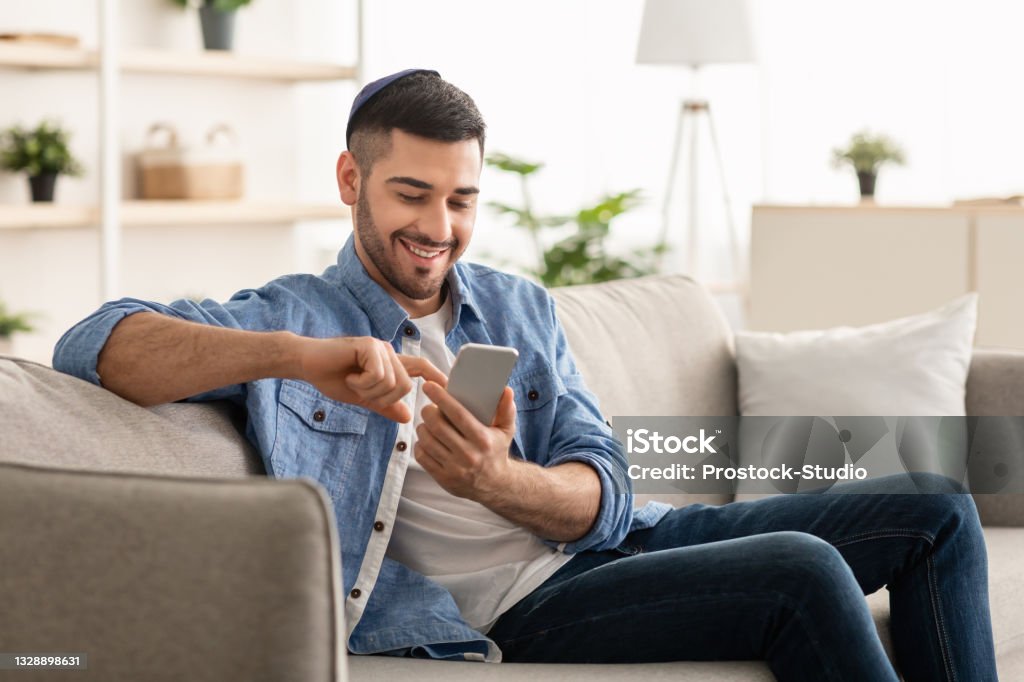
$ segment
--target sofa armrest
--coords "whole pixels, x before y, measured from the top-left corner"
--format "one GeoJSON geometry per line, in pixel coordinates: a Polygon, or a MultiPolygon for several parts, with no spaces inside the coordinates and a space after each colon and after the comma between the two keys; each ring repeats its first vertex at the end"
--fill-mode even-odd
{"type": "MultiPolygon", "coordinates": [[[[340,585],[340,555],[331,504],[319,487],[305,480],[179,478],[42,468],[0,463],[0,640],[6,653],[85,653],[88,669],[80,678],[121,681],[148,679],[217,680],[345,680],[340,585]]],[[[21,671],[18,680],[37,680],[54,673],[21,671]]]]}
{"type": "MultiPolygon", "coordinates": [[[[1002,423],[992,437],[1013,457],[1011,473],[1019,481],[1024,463],[1024,352],[1020,351],[976,348],[973,354],[966,387],[966,411],[968,415],[983,417],[1008,416],[1021,418],[1002,423]]],[[[1024,495],[1017,493],[974,494],[982,524],[989,526],[1024,526],[1024,495]]]]}

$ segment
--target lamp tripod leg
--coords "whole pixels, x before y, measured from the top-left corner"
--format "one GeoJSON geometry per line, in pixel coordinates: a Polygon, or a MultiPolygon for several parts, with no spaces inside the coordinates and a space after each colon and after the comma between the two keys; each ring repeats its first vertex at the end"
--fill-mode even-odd
{"type": "Polygon", "coordinates": [[[745,287],[744,283],[746,278],[743,267],[743,259],[739,244],[738,234],[732,211],[731,201],[723,163],[712,118],[710,113],[709,104],[705,108],[713,151],[721,183],[726,216],[728,227],[728,231],[734,280],[741,290],[745,287]]]}
{"type": "Polygon", "coordinates": [[[686,112],[685,104],[682,104],[678,113],[666,189],[662,207],[662,224],[658,241],[659,251],[656,256],[656,269],[660,271],[667,243],[671,207],[674,193],[679,160],[679,152],[681,145],[684,123],[686,112]]]}

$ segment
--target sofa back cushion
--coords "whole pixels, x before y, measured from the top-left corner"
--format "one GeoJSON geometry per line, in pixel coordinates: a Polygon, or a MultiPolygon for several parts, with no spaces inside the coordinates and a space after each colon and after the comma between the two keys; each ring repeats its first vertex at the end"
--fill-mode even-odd
{"type": "Polygon", "coordinates": [[[737,415],[737,387],[732,335],[725,319],[706,290],[685,276],[653,276],[605,283],[552,289],[558,313],[580,370],[608,418],[615,415],[700,416],[737,415]]]}
{"type": "MultiPolygon", "coordinates": [[[[558,316],[566,332],[573,354],[589,388],[598,396],[604,416],[611,421],[614,416],[728,416],[737,414],[737,384],[732,335],[729,326],[707,290],[685,276],[650,276],[649,277],[554,289],[558,316]]],[[[722,503],[732,500],[731,495],[672,495],[637,495],[638,504],[652,498],[680,506],[691,502],[722,503]]]]}
{"type": "Polygon", "coordinates": [[[0,462],[13,462],[48,467],[195,476],[237,477],[264,473],[262,461],[239,431],[238,415],[227,403],[205,404],[174,403],[146,410],[92,384],[29,361],[0,356],[0,413],[4,430],[0,438],[0,462]]]}

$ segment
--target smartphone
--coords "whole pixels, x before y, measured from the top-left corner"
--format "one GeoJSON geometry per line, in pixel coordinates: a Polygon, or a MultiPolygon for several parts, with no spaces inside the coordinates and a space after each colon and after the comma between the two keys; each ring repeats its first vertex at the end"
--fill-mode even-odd
{"type": "Polygon", "coordinates": [[[460,403],[485,425],[490,426],[495,415],[503,390],[507,383],[518,357],[518,352],[515,348],[472,343],[467,343],[461,347],[448,378],[447,391],[460,403]]]}

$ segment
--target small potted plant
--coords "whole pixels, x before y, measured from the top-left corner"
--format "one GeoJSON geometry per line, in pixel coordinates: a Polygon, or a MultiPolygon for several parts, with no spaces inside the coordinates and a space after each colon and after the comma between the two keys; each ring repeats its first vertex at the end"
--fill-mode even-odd
{"type": "Polygon", "coordinates": [[[69,133],[63,129],[55,122],[44,121],[31,131],[18,124],[4,131],[0,143],[0,167],[10,171],[27,173],[33,202],[49,202],[53,200],[56,179],[59,174],[74,176],[81,175],[82,169],[80,164],[71,153],[68,146],[69,133]]]}
{"type": "Polygon", "coordinates": [[[181,8],[198,7],[204,44],[204,48],[208,50],[231,50],[233,42],[235,11],[241,7],[249,4],[252,0],[170,0],[181,8]]]}
{"type": "Polygon", "coordinates": [[[0,299],[0,355],[9,355],[11,352],[11,338],[15,333],[22,332],[30,332],[35,330],[29,322],[29,315],[25,313],[14,314],[7,311],[6,304],[0,299]]]}
{"type": "Polygon", "coordinates": [[[902,149],[888,137],[883,135],[875,135],[866,130],[853,135],[846,149],[833,148],[833,166],[838,168],[847,163],[853,166],[858,178],[861,198],[867,200],[873,197],[879,167],[886,162],[901,165],[906,162],[902,149]]]}

